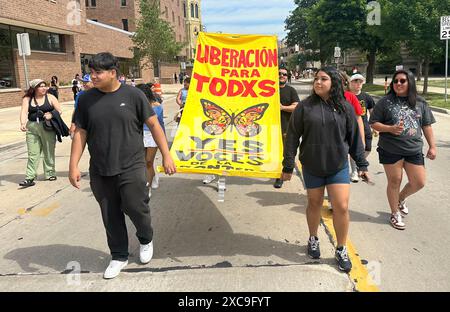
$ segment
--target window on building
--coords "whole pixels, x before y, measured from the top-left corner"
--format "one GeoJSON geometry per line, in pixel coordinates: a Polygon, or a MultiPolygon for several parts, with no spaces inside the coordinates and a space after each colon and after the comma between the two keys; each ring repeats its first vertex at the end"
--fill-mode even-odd
{"type": "Polygon", "coordinates": [[[123,29],[123,30],[128,31],[129,27],[128,29],[128,19],[122,19],[123,29]]]}
{"type": "Polygon", "coordinates": [[[178,18],[178,26],[181,26],[181,20],[179,15],[178,18]]]}
{"type": "Polygon", "coordinates": [[[122,73],[129,78],[141,78],[141,72],[139,64],[137,63],[132,59],[119,58],[119,69],[121,73],[122,73]]]}
{"type": "Polygon", "coordinates": [[[174,24],[175,22],[175,14],[173,10],[172,12],[172,20],[174,24]]]}
{"type": "Polygon", "coordinates": [[[195,4],[195,17],[198,18],[199,18],[199,9],[198,4],[195,4]]]}
{"type": "Polygon", "coordinates": [[[191,17],[194,18],[195,17],[194,14],[194,5],[192,2],[190,5],[191,17]]]}
{"type": "Polygon", "coordinates": [[[169,18],[168,11],[168,9],[166,5],[165,8],[165,15],[167,20],[169,18]]]}
{"type": "Polygon", "coordinates": [[[91,7],[96,7],[96,0],[91,0],[91,7]]]}
{"type": "Polygon", "coordinates": [[[15,74],[14,62],[13,57],[13,49],[11,31],[8,25],[0,24],[0,90],[8,88],[12,88],[16,87],[15,74]]]}
{"type": "Polygon", "coordinates": [[[29,33],[30,46],[31,50],[43,51],[54,52],[65,52],[64,39],[63,35],[41,31],[29,29],[25,29],[20,27],[11,26],[10,28],[11,32],[12,46],[17,48],[17,42],[16,35],[19,33],[29,33]]]}
{"type": "Polygon", "coordinates": [[[180,0],[177,0],[177,5],[179,8],[180,4],[180,0]]]}
{"type": "Polygon", "coordinates": [[[89,0],[85,0],[85,6],[88,7],[89,7],[89,0]]]}
{"type": "Polygon", "coordinates": [[[121,6],[123,7],[127,6],[127,1],[125,0],[121,0],[121,6]]]}
{"type": "Polygon", "coordinates": [[[186,2],[183,2],[183,8],[184,18],[188,17],[187,16],[187,11],[186,13],[187,9],[186,6],[186,2]]]}

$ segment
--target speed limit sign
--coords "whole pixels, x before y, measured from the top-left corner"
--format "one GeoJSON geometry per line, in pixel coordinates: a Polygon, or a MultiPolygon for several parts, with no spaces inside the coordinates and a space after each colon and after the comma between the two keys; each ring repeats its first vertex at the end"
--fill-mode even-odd
{"type": "Polygon", "coordinates": [[[442,40],[446,40],[450,39],[450,16],[443,16],[442,15],[441,20],[440,39],[442,40]]]}

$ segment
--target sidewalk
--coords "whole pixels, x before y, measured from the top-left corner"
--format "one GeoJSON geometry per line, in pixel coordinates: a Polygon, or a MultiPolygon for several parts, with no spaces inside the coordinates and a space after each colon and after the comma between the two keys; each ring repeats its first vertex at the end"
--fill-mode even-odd
{"type": "MultiPolygon", "coordinates": [[[[19,122],[21,107],[18,102],[18,106],[0,109],[0,152],[12,148],[21,144],[25,144],[25,133],[20,131],[20,126],[19,122]]],[[[163,97],[168,98],[173,98],[184,85],[179,84],[162,84],[163,97]]],[[[74,101],[70,101],[61,103],[63,113],[62,116],[66,124],[70,127],[70,123],[73,110],[74,101]]]]}
{"type": "MultiPolygon", "coordinates": [[[[21,144],[25,144],[25,132],[20,131],[20,116],[21,106],[15,106],[17,107],[12,107],[0,109],[0,152],[16,146],[21,144]]],[[[62,117],[69,128],[70,126],[73,109],[73,101],[61,103],[62,113],[62,117]]]]}
{"type": "MultiPolygon", "coordinates": [[[[433,111],[441,113],[450,115],[450,110],[448,109],[434,106],[430,106],[432,110],[433,111]]],[[[293,79],[292,84],[309,84],[312,86],[313,81],[311,80],[313,79],[307,79],[301,78],[303,79],[294,80],[293,79]]],[[[436,93],[444,95],[445,93],[445,88],[428,87],[428,91],[434,93],[436,93]]],[[[374,80],[374,84],[384,86],[384,79],[379,78],[375,78],[374,80]]],[[[374,99],[376,101],[377,101],[382,98],[381,96],[370,94],[374,99]]],[[[417,84],[418,93],[422,92],[422,86],[418,85],[417,84]]],[[[449,90],[449,94],[450,96],[450,92],[449,90]]]]}

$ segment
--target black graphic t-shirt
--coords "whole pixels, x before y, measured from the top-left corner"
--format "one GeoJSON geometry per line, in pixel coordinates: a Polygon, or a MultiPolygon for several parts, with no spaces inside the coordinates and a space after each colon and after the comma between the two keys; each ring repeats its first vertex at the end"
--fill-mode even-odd
{"type": "Polygon", "coordinates": [[[104,93],[95,88],[89,90],[80,96],[74,119],[76,126],[87,131],[87,140],[90,156],[90,171],[103,176],[114,176],[135,169],[145,167],[145,151],[143,143],[143,124],[147,119],[155,114],[144,93],[140,89],[125,85],[121,85],[119,89],[114,92],[104,93]]]}
{"type": "Polygon", "coordinates": [[[397,136],[391,133],[384,132],[380,133],[380,137],[378,146],[390,153],[398,155],[411,156],[422,152],[423,145],[422,134],[422,127],[435,123],[435,119],[429,106],[423,98],[417,97],[416,109],[412,109],[408,106],[407,97],[398,97],[394,95],[389,95],[384,97],[376,104],[370,117],[370,124],[378,122],[387,125],[392,125],[399,124],[402,119],[404,126],[404,130],[402,134],[397,136]]]}
{"type": "Polygon", "coordinates": [[[368,116],[367,112],[372,109],[375,105],[373,98],[368,94],[364,92],[361,92],[360,94],[356,96],[360,103],[362,110],[362,114],[361,116],[363,121],[365,137],[367,138],[371,138],[372,134],[370,126],[368,120],[368,116]]]}

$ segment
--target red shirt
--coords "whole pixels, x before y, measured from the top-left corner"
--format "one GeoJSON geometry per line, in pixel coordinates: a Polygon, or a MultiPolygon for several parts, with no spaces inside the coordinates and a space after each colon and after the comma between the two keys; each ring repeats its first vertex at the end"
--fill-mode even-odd
{"type": "Polygon", "coordinates": [[[362,116],[363,114],[362,108],[360,103],[358,99],[354,94],[349,91],[344,91],[344,95],[346,99],[353,107],[356,115],[358,116],[362,116]]]}

